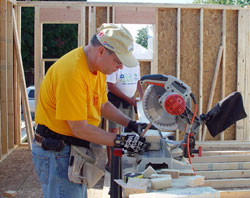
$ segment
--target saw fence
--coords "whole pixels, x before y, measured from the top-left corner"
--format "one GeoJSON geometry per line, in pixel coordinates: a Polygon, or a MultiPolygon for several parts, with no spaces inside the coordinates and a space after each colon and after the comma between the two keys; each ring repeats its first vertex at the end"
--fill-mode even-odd
{"type": "MultiPolygon", "coordinates": [[[[42,46],[43,24],[78,24],[78,47],[89,43],[90,37],[102,23],[109,22],[127,24],[152,24],[154,33],[153,40],[153,60],[141,59],[141,75],[157,73],[176,76],[190,86],[199,105],[198,114],[205,113],[219,101],[233,91],[241,91],[246,111],[250,116],[250,73],[249,69],[250,57],[250,23],[250,9],[233,6],[214,5],[166,4],[149,3],[151,4],[127,3],[52,2],[38,2],[6,0],[2,0],[0,4],[0,69],[1,73],[0,78],[1,83],[0,106],[1,119],[0,124],[0,160],[10,153],[16,145],[20,145],[20,135],[21,131],[20,116],[21,95],[24,106],[26,124],[29,128],[28,133],[29,144],[33,133],[30,120],[25,89],[25,81],[23,76],[22,59],[20,48],[21,26],[21,7],[34,7],[35,16],[34,23],[34,38],[35,44],[34,48],[35,94],[37,99],[39,87],[45,72],[45,62],[54,62],[58,58],[43,58],[42,46]]],[[[249,117],[228,128],[220,137],[212,138],[205,128],[201,129],[198,136],[198,140],[250,140],[250,126],[249,117]]],[[[182,139],[183,133],[176,132],[176,139],[182,139]]]]}

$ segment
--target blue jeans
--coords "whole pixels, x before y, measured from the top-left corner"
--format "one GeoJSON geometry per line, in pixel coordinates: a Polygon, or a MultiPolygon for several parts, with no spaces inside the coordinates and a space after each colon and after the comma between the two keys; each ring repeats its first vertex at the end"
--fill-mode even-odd
{"type": "Polygon", "coordinates": [[[32,156],[35,169],[40,181],[44,195],[44,198],[87,198],[87,190],[85,185],[80,184],[76,184],[69,181],[68,176],[68,170],[70,151],[70,146],[65,146],[61,152],[49,151],[45,151],[33,141],[32,148],[32,156]]]}

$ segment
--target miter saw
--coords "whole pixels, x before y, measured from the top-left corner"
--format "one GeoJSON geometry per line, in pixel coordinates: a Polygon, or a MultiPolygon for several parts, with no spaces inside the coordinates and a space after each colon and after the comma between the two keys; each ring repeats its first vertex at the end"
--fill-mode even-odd
{"type": "Polygon", "coordinates": [[[140,173],[149,166],[155,168],[188,169],[192,170],[190,163],[187,159],[195,152],[199,152],[193,148],[195,148],[195,141],[197,134],[202,123],[206,123],[211,135],[214,136],[224,130],[233,123],[238,120],[246,117],[241,96],[239,92],[234,92],[222,101],[217,104],[213,109],[206,114],[196,116],[197,106],[195,98],[190,87],[179,79],[169,75],[154,74],[141,77],[141,84],[149,84],[144,94],[142,104],[144,113],[149,122],[158,128],[159,135],[161,136],[160,143],[160,150],[146,152],[142,154],[135,154],[138,164],[137,168],[140,173]],[[185,132],[184,140],[179,142],[170,140],[162,135],[162,131],[172,131],[174,130],[186,131],[185,132]],[[179,155],[174,156],[171,151],[174,148],[178,148],[182,151],[179,155]],[[194,112],[191,111],[191,105],[192,101],[194,105],[194,112]],[[217,124],[217,129],[213,129],[208,125],[213,126],[217,124]],[[238,106],[236,110],[234,108],[235,104],[238,106]],[[176,147],[169,146],[174,144],[176,147]],[[230,117],[231,121],[227,122],[230,117]]]}

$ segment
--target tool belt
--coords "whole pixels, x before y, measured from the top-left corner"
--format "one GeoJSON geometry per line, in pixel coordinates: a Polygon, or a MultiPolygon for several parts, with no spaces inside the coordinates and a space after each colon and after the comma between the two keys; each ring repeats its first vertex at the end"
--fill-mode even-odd
{"type": "Polygon", "coordinates": [[[53,150],[59,152],[62,150],[63,150],[65,144],[70,146],[73,145],[81,147],[90,148],[89,145],[90,143],[87,141],[70,136],[62,135],[55,132],[51,130],[47,127],[45,125],[41,125],[39,123],[36,129],[35,140],[35,142],[45,150],[53,150]]]}
{"type": "Polygon", "coordinates": [[[90,145],[90,149],[85,148],[83,147],[71,146],[70,160],[68,170],[68,177],[71,182],[79,184],[84,184],[88,188],[92,188],[101,178],[104,174],[104,171],[100,169],[97,167],[98,155],[102,154],[101,150],[103,150],[102,146],[91,143],[90,145]]]}

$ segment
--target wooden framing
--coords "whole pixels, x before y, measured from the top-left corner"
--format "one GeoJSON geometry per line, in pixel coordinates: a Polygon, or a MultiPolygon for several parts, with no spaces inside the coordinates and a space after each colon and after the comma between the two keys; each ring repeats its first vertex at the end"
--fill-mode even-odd
{"type": "MultiPolygon", "coordinates": [[[[250,115],[250,98],[249,87],[250,71],[248,67],[250,61],[249,56],[250,9],[236,6],[211,5],[170,4],[150,3],[146,4],[134,3],[106,3],[72,2],[12,1],[2,0],[0,6],[0,55],[1,59],[0,66],[1,70],[0,79],[1,84],[0,97],[1,104],[0,109],[1,120],[0,125],[0,157],[8,153],[16,144],[20,144],[20,99],[23,88],[19,82],[21,77],[17,72],[18,66],[17,62],[21,55],[17,52],[13,53],[13,24],[13,14],[10,10],[15,7],[17,33],[20,38],[20,14],[21,7],[35,7],[35,38],[34,55],[36,98],[38,98],[38,92],[44,73],[44,65],[46,61],[54,61],[58,59],[44,58],[42,51],[43,44],[42,40],[43,24],[54,23],[61,24],[65,23],[78,24],[78,46],[85,45],[94,33],[100,20],[98,14],[99,10],[105,10],[106,16],[102,21],[107,22],[121,23],[152,24],[154,32],[153,49],[153,58],[151,62],[150,73],[162,73],[176,76],[191,86],[193,93],[199,97],[199,114],[204,113],[212,106],[232,90],[241,92],[244,100],[244,105],[248,115],[250,115]],[[216,60],[217,56],[221,59],[221,69],[218,73],[217,85],[213,88],[207,77],[220,65],[216,60]],[[232,77],[237,82],[228,80],[227,76],[233,72],[228,71],[230,65],[238,65],[232,77]],[[235,22],[238,29],[234,35],[233,28],[230,29],[231,21],[235,22]],[[223,52],[218,56],[219,47],[223,45],[223,52]],[[213,24],[206,19],[213,17],[213,24]],[[190,27],[184,26],[187,19],[190,27]],[[229,60],[232,55],[237,58],[229,60]],[[211,89],[215,91],[208,94],[211,89]],[[208,37],[211,38],[208,43],[208,37]]],[[[236,128],[231,128],[229,132],[222,134],[218,140],[250,140],[250,127],[249,118],[237,122],[236,128]]],[[[202,138],[201,128],[197,140],[214,140],[209,136],[202,138]]],[[[177,132],[177,139],[182,139],[181,131],[179,136],[177,132]]]]}

